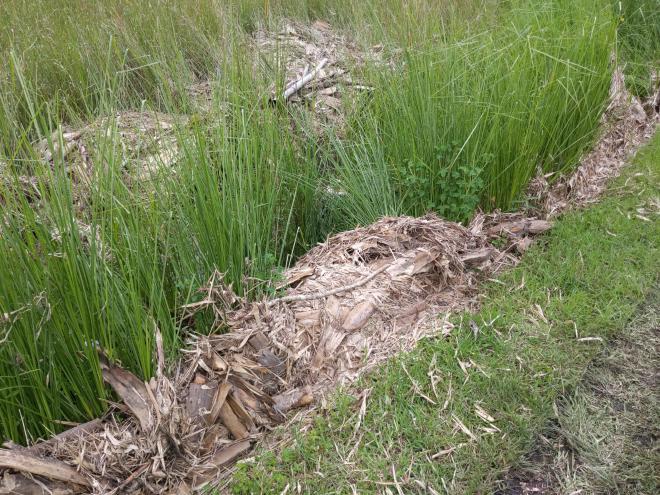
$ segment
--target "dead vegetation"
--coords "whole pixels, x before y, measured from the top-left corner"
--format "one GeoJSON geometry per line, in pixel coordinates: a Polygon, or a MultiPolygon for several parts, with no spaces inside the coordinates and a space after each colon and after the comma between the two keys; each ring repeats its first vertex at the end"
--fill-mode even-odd
{"type": "MultiPolygon", "coordinates": [[[[158,348],[159,372],[148,384],[101,356],[102,375],[122,400],[115,413],[127,413],[123,421],[114,413],[102,424],[67,435],[66,442],[56,440],[38,451],[68,462],[45,461],[50,470],[45,470],[39,457],[20,449],[14,453],[32,461],[20,470],[60,481],[73,464],[87,482],[78,484],[73,490],[103,493],[120,491],[163,493],[196,489],[217,478],[222,468],[247,451],[262,433],[285,420],[290,409],[306,406],[337,383],[353,381],[358,375],[399,350],[412,348],[422,336],[450,332],[450,324],[437,322],[432,315],[470,306],[480,272],[489,272],[510,261],[510,256],[489,245],[485,234],[476,223],[469,229],[431,215],[421,218],[387,218],[365,228],[338,234],[309,252],[285,275],[287,294],[279,298],[252,303],[238,297],[223,283],[221,274],[215,274],[203,290],[204,300],[186,307],[188,319],[205,310],[213,310],[217,328],[225,333],[191,339],[173,379],[164,376],[163,351],[158,348]]],[[[514,228],[508,223],[497,229],[498,233],[514,228]]],[[[548,226],[535,224],[535,233],[548,226]]],[[[18,465],[6,463],[2,466],[16,469],[18,465]]]]}
{"type": "Polygon", "coordinates": [[[570,207],[583,206],[596,201],[606,187],[608,180],[619,175],[620,169],[624,166],[627,159],[644,143],[650,139],[660,121],[660,114],[656,103],[660,98],[660,83],[647,101],[642,102],[626,90],[623,71],[617,68],[613,75],[610,91],[610,103],[603,116],[603,133],[593,149],[582,159],[579,167],[572,174],[560,178],[551,184],[547,180],[550,176],[539,175],[530,185],[528,193],[549,217],[556,216],[570,207]]]}
{"type": "MultiPolygon", "coordinates": [[[[138,112],[126,111],[107,117],[102,117],[79,129],[62,128],[54,131],[51,136],[34,143],[34,156],[37,161],[54,169],[61,166],[72,185],[73,201],[77,212],[82,214],[89,206],[91,190],[99,172],[114,167],[113,172],[118,173],[129,186],[137,187],[146,183],[160,173],[172,174],[172,165],[178,156],[179,150],[176,134],[176,125],[185,125],[186,118],[155,112],[138,112]],[[108,156],[121,156],[121,163],[109,163],[108,156]]],[[[19,175],[15,184],[9,184],[8,190],[23,195],[36,206],[42,198],[38,185],[40,180],[34,175],[19,175]]],[[[8,180],[7,176],[0,171],[0,179],[8,180]]],[[[4,202],[0,195],[0,203],[4,202]]]]}
{"type": "MultiPolygon", "coordinates": [[[[308,126],[317,137],[322,136],[328,128],[341,137],[354,107],[356,98],[361,94],[374,89],[360,81],[360,71],[371,63],[381,67],[392,67],[394,62],[386,62],[381,45],[364,48],[347,36],[339,33],[328,23],[321,21],[308,25],[288,20],[277,30],[261,28],[255,32],[250,41],[250,49],[254,54],[253,71],[272,82],[269,95],[271,102],[287,104],[294,118],[294,124],[308,126]]],[[[208,110],[213,100],[213,81],[206,81],[189,86],[189,93],[202,111],[208,110]]]]}
{"type": "Polygon", "coordinates": [[[313,131],[319,135],[329,126],[341,135],[356,96],[361,92],[373,90],[357,80],[356,71],[370,63],[385,65],[382,59],[382,46],[377,46],[364,50],[350,39],[337,33],[329,24],[322,21],[316,21],[310,26],[288,22],[278,34],[265,30],[258,31],[253,39],[260,55],[261,64],[270,59],[280,66],[284,76],[284,94],[276,94],[278,86],[274,85],[272,89],[272,100],[283,100],[293,106],[310,109],[311,123],[313,131]]]}
{"type": "MultiPolygon", "coordinates": [[[[312,404],[338,383],[348,383],[395,353],[411,348],[424,336],[449,334],[452,325],[436,315],[473,307],[479,279],[516,262],[536,235],[552,227],[549,218],[566,209],[595,200],[609,177],[616,175],[623,162],[653,131],[658,114],[642,117],[628,96],[613,106],[609,114],[612,120],[602,140],[574,174],[549,185],[546,177],[537,179],[531,187],[537,206],[534,212],[478,214],[467,228],[431,215],[420,218],[385,218],[371,225],[335,235],[303,256],[284,276],[283,296],[255,302],[238,297],[216,272],[202,290],[203,299],[184,308],[190,322],[201,312],[213,312],[217,333],[208,337],[191,336],[176,369],[167,374],[161,344],[156,349],[158,373],[146,383],[100,354],[102,373],[121,401],[103,421],[96,421],[26,449],[11,445],[0,453],[0,467],[5,468],[0,493],[189,493],[226,476],[230,466],[293,409],[312,404]],[[494,247],[492,239],[505,239],[502,248],[494,247]]],[[[287,80],[297,81],[327,58],[315,75],[316,84],[302,87],[296,97],[331,106],[340,85],[354,86],[337,53],[320,50],[306,41],[292,28],[275,41],[262,36],[261,43],[274,49],[283,42],[298,48],[298,54],[289,56],[300,66],[287,65],[287,80]]],[[[173,121],[165,115],[121,114],[115,123],[129,122],[120,145],[141,165],[125,168],[130,177],[153,172],[152,165],[169,164],[177,152],[173,121]]],[[[57,135],[57,151],[70,165],[70,172],[81,184],[88,180],[90,167],[87,140],[104,125],[96,124],[85,130],[57,135]]],[[[314,25],[305,35],[331,45],[332,34],[325,25],[314,25]]],[[[52,152],[37,144],[45,160],[52,160],[52,152]]]]}

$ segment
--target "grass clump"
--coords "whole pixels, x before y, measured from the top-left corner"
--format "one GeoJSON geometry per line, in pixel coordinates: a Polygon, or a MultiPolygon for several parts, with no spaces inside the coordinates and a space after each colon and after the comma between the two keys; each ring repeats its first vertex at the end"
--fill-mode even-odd
{"type": "Polygon", "coordinates": [[[660,230],[658,219],[646,221],[635,216],[637,209],[652,203],[659,179],[660,137],[656,137],[615,184],[607,198],[589,210],[567,213],[516,267],[487,286],[480,313],[456,319],[457,328],[449,339],[427,339],[415,350],[390,361],[361,380],[356,389],[369,391],[366,414],[356,429],[362,399],[340,393],[329,410],[317,419],[313,428],[278,455],[268,454],[240,465],[232,487],[234,493],[265,493],[282,491],[287,484],[300,483],[304,492],[341,493],[379,493],[383,486],[398,487],[405,492],[426,486],[451,493],[491,493],[504,473],[519,460],[554,413],[555,401],[573,391],[589,361],[601,350],[604,342],[620,333],[656,280],[659,269],[657,240],[660,230]],[[482,328],[476,339],[467,323],[471,318],[482,328]],[[494,418],[490,424],[477,414],[478,407],[494,418]],[[417,393],[418,388],[434,405],[417,393]]]}
{"type": "MultiPolygon", "coordinates": [[[[121,147],[122,139],[113,120],[99,130],[89,161],[103,165],[92,172],[89,189],[71,177],[68,167],[58,157],[53,164],[33,165],[40,197],[36,202],[15,190],[21,179],[16,171],[0,190],[5,209],[0,246],[5,255],[0,263],[0,310],[10,316],[3,329],[7,340],[0,349],[0,374],[5,393],[0,414],[2,434],[23,442],[38,433],[60,429],[57,420],[80,421],[103,413],[106,394],[100,375],[96,353],[97,345],[144,379],[151,376],[155,328],[160,328],[172,356],[180,344],[179,307],[198,297],[196,290],[218,269],[238,294],[248,294],[269,281],[274,266],[284,266],[315,228],[309,204],[314,200],[313,180],[299,160],[306,150],[294,149],[291,136],[280,134],[283,118],[276,109],[237,106],[237,111],[206,121],[191,119],[177,130],[177,154],[171,163],[154,163],[152,173],[138,181],[127,180],[127,170],[145,167],[144,157],[134,156],[121,147]],[[83,207],[73,198],[84,194],[83,207]]],[[[207,332],[203,319],[189,330],[207,332]]]]}
{"type": "Polygon", "coordinates": [[[660,69],[660,10],[656,1],[652,0],[621,0],[614,3],[614,9],[619,17],[618,27],[619,51],[620,59],[624,66],[627,88],[634,94],[643,98],[647,97],[658,82],[653,80],[653,72],[657,73],[660,69]]]}
{"type": "MultiPolygon", "coordinates": [[[[444,44],[429,44],[407,50],[405,58],[406,70],[393,77],[379,70],[379,91],[368,106],[366,124],[359,124],[355,146],[362,149],[339,165],[341,185],[348,195],[360,198],[360,223],[369,223],[389,211],[390,201],[380,210],[380,190],[363,188],[364,164],[363,156],[373,154],[365,164],[377,163],[373,175],[383,175],[395,197],[401,214],[422,215],[431,208],[455,220],[467,220],[475,206],[474,195],[484,208],[511,208],[536,172],[562,172],[571,168],[594,138],[598,121],[607,102],[612,67],[609,62],[615,33],[610,10],[601,3],[595,11],[593,2],[571,2],[570,9],[565,2],[514,2],[506,20],[488,30],[473,32],[444,44]]],[[[347,210],[353,209],[355,201],[349,201],[347,210]]]]}

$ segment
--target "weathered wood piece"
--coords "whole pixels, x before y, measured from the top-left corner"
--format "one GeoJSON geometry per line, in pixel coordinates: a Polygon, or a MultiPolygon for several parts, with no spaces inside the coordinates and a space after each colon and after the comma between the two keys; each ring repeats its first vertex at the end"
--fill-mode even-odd
{"type": "Polygon", "coordinates": [[[90,481],[75,469],[67,464],[53,459],[43,459],[24,451],[0,449],[0,468],[7,468],[22,472],[46,477],[53,480],[74,483],[83,486],[91,486],[90,481]]]}

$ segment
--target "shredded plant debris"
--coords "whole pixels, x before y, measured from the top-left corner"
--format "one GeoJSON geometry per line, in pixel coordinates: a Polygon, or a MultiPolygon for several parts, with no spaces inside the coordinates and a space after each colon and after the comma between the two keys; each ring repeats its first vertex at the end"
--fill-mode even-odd
{"type": "MultiPolygon", "coordinates": [[[[373,88],[359,80],[359,70],[370,64],[391,69],[394,65],[393,61],[386,62],[381,45],[364,48],[347,36],[339,33],[328,23],[318,20],[309,26],[288,20],[278,31],[262,28],[256,31],[251,40],[251,47],[254,54],[254,71],[271,80],[270,99],[272,103],[281,102],[288,105],[296,123],[308,126],[317,137],[323,135],[326,129],[332,129],[336,135],[342,136],[355,99],[360,93],[371,92],[373,88]]],[[[213,81],[204,81],[190,86],[187,90],[202,110],[208,110],[213,102],[213,81]]]]}
{"type": "MultiPolygon", "coordinates": [[[[49,137],[41,140],[34,144],[34,155],[39,161],[52,167],[61,163],[67,176],[71,180],[73,199],[77,213],[81,214],[89,208],[91,189],[96,173],[108,167],[102,153],[90,152],[107,147],[120,148],[123,160],[119,171],[127,185],[141,185],[155,177],[160,172],[172,173],[172,165],[178,156],[179,150],[176,134],[176,124],[185,125],[187,118],[155,112],[127,112],[118,113],[112,116],[100,118],[85,127],[75,130],[68,128],[58,129],[49,137]]],[[[42,198],[38,188],[39,182],[36,176],[24,175],[18,177],[18,183],[7,190],[13,191],[17,189],[36,206],[42,198]]],[[[5,176],[0,172],[0,180],[6,180],[5,176]]],[[[0,205],[4,201],[0,195],[0,205]]]]}

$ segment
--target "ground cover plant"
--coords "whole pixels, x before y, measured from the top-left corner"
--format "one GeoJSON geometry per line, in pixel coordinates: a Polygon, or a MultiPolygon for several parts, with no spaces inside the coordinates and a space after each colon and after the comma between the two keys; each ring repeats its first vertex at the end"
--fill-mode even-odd
{"type": "MultiPolygon", "coordinates": [[[[233,493],[275,493],[300,487],[301,493],[425,493],[494,493],[512,465],[517,465],[552,418],[564,422],[564,432],[578,442],[574,455],[585,454],[583,467],[576,467],[574,485],[569,478],[559,480],[563,487],[603,489],[638,486],[642,494],[655,483],[652,471],[629,480],[630,471],[606,460],[612,444],[590,445],[595,433],[570,424],[581,419],[570,410],[571,397],[591,359],[600,353],[609,340],[617,337],[658,279],[658,215],[651,219],[638,212],[648,210],[656,199],[659,176],[660,136],[656,138],[614,184],[606,198],[596,206],[564,215],[541,243],[535,245],[516,268],[497,277],[485,288],[480,313],[455,316],[456,327],[450,336],[427,339],[417,349],[388,362],[333,399],[333,406],[315,419],[314,426],[303,435],[296,435],[297,422],[289,426],[292,439],[281,451],[263,453],[239,465],[231,486],[233,493]]],[[[645,424],[637,424],[638,431],[653,431],[653,422],[648,417],[645,424]]],[[[641,453],[640,462],[648,463],[648,449],[641,453]]],[[[611,428],[601,425],[608,433],[601,440],[611,439],[611,428]]],[[[608,385],[616,388],[616,378],[608,385]]]]}
{"type": "MultiPolygon", "coordinates": [[[[476,205],[513,207],[536,170],[568,171],[596,136],[613,66],[609,57],[617,47],[617,14],[608,2],[516,1],[497,6],[481,1],[355,2],[249,2],[177,2],[124,0],[120,2],[4,2],[0,7],[0,49],[4,55],[0,68],[0,319],[2,346],[0,350],[0,435],[23,443],[104,412],[109,397],[98,370],[96,345],[145,379],[153,374],[154,327],[161,329],[170,357],[175,358],[183,333],[209,331],[202,316],[193,322],[183,319],[179,307],[200,297],[196,291],[215,269],[221,270],[239,293],[259,294],[270,290],[267,281],[298,254],[334,230],[368,223],[385,214],[422,214],[431,208],[454,220],[467,220],[476,205]],[[345,137],[328,130],[323,139],[301,129],[287,105],[271,101],[272,92],[283,88],[281,60],[255,51],[252,36],[259,29],[279,30],[285,17],[309,22],[324,18],[367,48],[378,43],[391,64],[368,63],[355,69],[372,89],[356,99],[345,137]],[[164,147],[163,137],[130,140],[131,131],[121,126],[125,111],[137,113],[135,128],[167,129],[170,154],[156,153],[164,147]],[[85,167],[72,166],[65,135],[90,124],[92,138],[75,152],[85,167]],[[209,106],[201,108],[190,87],[210,80],[209,106]],[[40,141],[50,154],[48,159],[32,145],[40,141]]],[[[641,50],[631,41],[631,54],[641,50]]]]}

